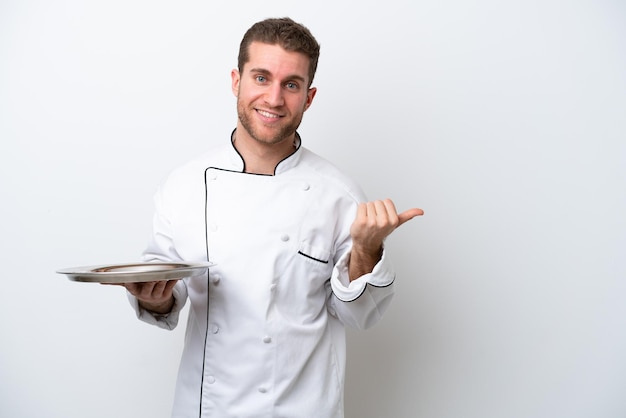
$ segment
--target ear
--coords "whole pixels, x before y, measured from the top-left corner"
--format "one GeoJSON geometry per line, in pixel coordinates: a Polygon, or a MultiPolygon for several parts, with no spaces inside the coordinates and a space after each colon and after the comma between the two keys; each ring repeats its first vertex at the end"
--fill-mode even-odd
{"type": "Polygon", "coordinates": [[[231,87],[232,91],[236,98],[237,96],[238,98],[240,79],[240,74],[238,70],[234,68],[231,72],[231,87]]]}
{"type": "Polygon", "coordinates": [[[317,90],[317,88],[313,87],[311,89],[310,87],[307,93],[307,97],[304,108],[305,112],[311,105],[314,97],[315,97],[317,90]]]}

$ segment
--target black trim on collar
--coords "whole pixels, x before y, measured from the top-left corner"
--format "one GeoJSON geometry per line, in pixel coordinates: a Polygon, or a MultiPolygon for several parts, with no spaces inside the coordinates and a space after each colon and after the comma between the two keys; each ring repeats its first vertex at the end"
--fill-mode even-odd
{"type": "MultiPolygon", "coordinates": [[[[246,164],[245,160],[234,144],[235,140],[235,133],[237,129],[236,127],[231,133],[231,145],[235,151],[240,157],[243,164],[243,168],[241,173],[254,175],[271,176],[276,175],[276,170],[281,163],[286,160],[290,157],[301,148],[302,141],[301,137],[297,131],[295,133],[294,143],[295,147],[294,151],[281,160],[277,162],[277,163],[272,174],[246,173],[246,164]]],[[[230,170],[224,170],[234,172],[236,171],[230,170]]]]}

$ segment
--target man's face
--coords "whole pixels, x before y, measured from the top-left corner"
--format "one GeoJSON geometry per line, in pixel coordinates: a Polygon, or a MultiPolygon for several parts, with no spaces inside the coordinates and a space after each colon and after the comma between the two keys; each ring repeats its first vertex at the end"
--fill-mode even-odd
{"type": "Polygon", "coordinates": [[[266,144],[276,144],[292,138],[302,119],[303,113],[310,105],[316,92],[316,88],[308,88],[308,78],[309,58],[302,53],[287,51],[277,45],[254,42],[249,46],[249,61],[245,63],[241,73],[235,69],[231,72],[233,93],[237,96],[237,110],[240,123],[250,137],[259,142],[266,144]]]}

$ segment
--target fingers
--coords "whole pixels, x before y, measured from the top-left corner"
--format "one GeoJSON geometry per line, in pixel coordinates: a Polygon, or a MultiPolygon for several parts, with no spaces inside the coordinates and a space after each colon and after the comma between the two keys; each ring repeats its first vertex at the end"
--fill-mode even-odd
{"type": "Polygon", "coordinates": [[[368,204],[366,203],[360,203],[357,208],[357,212],[356,219],[365,219],[367,216],[368,208],[368,204]]]}
{"type": "Polygon", "coordinates": [[[356,219],[360,219],[364,223],[375,224],[381,226],[385,225],[392,226],[394,229],[417,216],[420,216],[424,214],[423,210],[419,208],[412,208],[398,214],[395,205],[391,199],[386,199],[384,200],[372,201],[359,204],[357,211],[356,219]]]}
{"type": "Polygon", "coordinates": [[[171,298],[173,293],[173,289],[179,279],[174,280],[157,281],[147,282],[114,283],[110,283],[110,285],[117,285],[125,287],[127,291],[138,299],[149,303],[162,301],[171,298]]]}
{"type": "Polygon", "coordinates": [[[166,285],[163,292],[166,295],[170,295],[173,293],[173,289],[178,281],[179,280],[168,280],[166,283],[166,285]]]}
{"type": "Polygon", "coordinates": [[[167,281],[147,282],[142,285],[138,298],[148,301],[153,300],[160,300],[167,299],[171,296],[173,287],[178,280],[169,280],[167,281]]]}
{"type": "Polygon", "coordinates": [[[400,220],[398,216],[396,208],[392,200],[390,199],[385,199],[382,203],[385,209],[385,211],[386,217],[390,224],[394,226],[394,228],[400,225],[400,220]]]}
{"type": "Polygon", "coordinates": [[[384,200],[372,201],[359,205],[359,209],[357,211],[357,215],[369,217],[376,220],[379,225],[387,223],[396,227],[401,225],[414,217],[423,215],[424,211],[419,208],[412,208],[403,212],[398,215],[395,205],[391,199],[386,199],[384,200]]]}
{"type": "Polygon", "coordinates": [[[376,201],[372,201],[360,204],[357,210],[357,219],[361,219],[365,222],[371,225],[377,225],[381,226],[388,225],[392,225],[395,227],[398,221],[398,218],[394,204],[391,200],[388,199],[383,201],[380,200],[376,201]]]}

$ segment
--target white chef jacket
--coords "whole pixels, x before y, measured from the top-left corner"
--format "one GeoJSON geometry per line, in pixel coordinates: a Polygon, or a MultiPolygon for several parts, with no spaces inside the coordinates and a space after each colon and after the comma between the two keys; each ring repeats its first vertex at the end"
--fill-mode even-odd
{"type": "Polygon", "coordinates": [[[144,254],[145,261],[214,262],[207,274],[178,281],[174,289],[175,305],[169,315],[154,315],[140,307],[134,297],[129,298],[140,319],[167,329],[175,328],[180,311],[188,298],[190,306],[184,346],[177,382],[172,418],[240,417],[343,418],[343,393],[346,358],[345,325],[363,330],[378,321],[392,299],[394,274],[385,253],[372,272],[350,282],[348,278],[348,264],[351,241],[349,231],[356,214],[357,204],[366,198],[359,187],[327,161],[301,146],[298,135],[294,153],[279,163],[273,176],[244,173],[244,162],[232,144],[214,150],[174,171],[159,189],[155,197],[156,212],[152,239],[144,254]]]}

